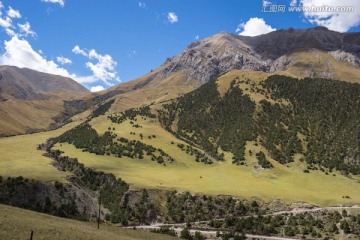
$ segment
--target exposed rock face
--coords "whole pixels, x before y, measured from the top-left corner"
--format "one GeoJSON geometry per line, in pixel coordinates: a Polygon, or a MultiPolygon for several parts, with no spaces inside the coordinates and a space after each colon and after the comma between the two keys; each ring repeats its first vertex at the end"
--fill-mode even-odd
{"type": "MultiPolygon", "coordinates": [[[[198,42],[192,43],[179,55],[173,58],[167,60],[164,64],[165,68],[160,74],[165,78],[178,71],[186,70],[186,74],[185,83],[191,80],[197,80],[197,84],[200,85],[228,71],[236,69],[243,70],[250,70],[270,72],[279,71],[284,71],[296,61],[296,59],[289,58],[288,55],[298,51],[315,50],[328,52],[335,60],[346,62],[356,67],[360,67],[360,33],[341,33],[329,30],[323,27],[316,27],[309,29],[292,29],[275,31],[267,34],[254,37],[240,36],[227,33],[220,33],[198,42]]],[[[330,73],[328,68],[321,73],[317,72],[317,77],[333,77],[334,74],[330,73]]],[[[312,76],[313,72],[310,65],[305,71],[309,73],[308,76],[312,76]]]]}
{"type": "Polygon", "coordinates": [[[200,42],[190,44],[186,50],[178,56],[168,61],[168,66],[162,73],[164,77],[168,77],[171,73],[187,69],[187,74],[186,81],[193,79],[198,80],[200,85],[208,81],[223,73],[234,69],[245,70],[253,70],[266,71],[269,67],[269,62],[261,58],[261,56],[255,53],[250,46],[232,35],[227,33],[219,33],[200,42]]]}
{"type": "Polygon", "coordinates": [[[360,58],[353,55],[353,54],[346,52],[345,52],[341,50],[336,50],[338,51],[332,51],[328,53],[332,56],[333,56],[334,59],[338,61],[343,61],[348,63],[356,67],[360,67],[360,58]]]}

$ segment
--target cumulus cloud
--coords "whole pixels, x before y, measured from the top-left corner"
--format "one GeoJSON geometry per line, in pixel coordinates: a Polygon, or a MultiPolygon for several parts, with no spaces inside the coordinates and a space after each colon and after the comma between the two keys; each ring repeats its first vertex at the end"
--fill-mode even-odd
{"type": "Polygon", "coordinates": [[[30,35],[32,36],[36,36],[36,33],[35,32],[31,30],[31,27],[29,22],[27,22],[23,24],[18,24],[18,26],[22,35],[26,36],[30,35]]]}
{"type": "Polygon", "coordinates": [[[72,64],[72,60],[68,58],[62,57],[64,56],[60,56],[56,58],[57,62],[63,65],[68,64],[72,64]]]}
{"type": "Polygon", "coordinates": [[[20,17],[21,17],[20,13],[18,11],[14,10],[10,7],[9,8],[8,12],[7,10],[7,15],[4,15],[3,17],[2,9],[4,9],[4,6],[2,2],[0,0],[0,27],[4,28],[6,33],[10,36],[14,36],[15,34],[14,27],[13,25],[11,16],[15,17],[20,15],[20,17]]]}
{"type": "Polygon", "coordinates": [[[7,15],[11,18],[21,18],[21,15],[19,11],[17,10],[15,10],[11,7],[10,6],[8,12],[7,10],[7,15]]]}
{"type": "Polygon", "coordinates": [[[13,27],[12,26],[12,22],[11,18],[7,16],[3,18],[1,17],[1,13],[0,16],[0,27],[7,28],[13,27]]]}
{"type": "Polygon", "coordinates": [[[0,56],[0,65],[9,65],[28,68],[47,73],[59,75],[67,77],[71,77],[73,78],[77,76],[71,75],[67,70],[58,66],[54,61],[50,61],[46,59],[37,52],[33,50],[33,49],[29,42],[23,39],[19,39],[18,36],[14,36],[8,41],[4,41],[4,52],[2,56],[0,56]]]}
{"type": "MultiPolygon", "coordinates": [[[[320,7],[318,6],[341,7],[353,7],[353,11],[340,11],[342,10],[334,11],[304,11],[303,13],[306,19],[311,23],[317,25],[324,26],[332,30],[341,32],[345,32],[352,28],[360,25],[360,0],[348,0],[344,1],[332,0],[299,0],[299,5],[303,7],[309,7],[313,6],[320,7]]],[[[294,1],[294,5],[296,5],[297,1],[294,1]]]]}
{"type": "Polygon", "coordinates": [[[88,55],[85,51],[85,50],[80,49],[79,45],[76,45],[72,50],[73,53],[82,55],[87,57],[88,55]]]}
{"type": "Polygon", "coordinates": [[[16,36],[17,35],[13,29],[9,28],[5,28],[6,33],[11,37],[16,36]]]}
{"type": "Polygon", "coordinates": [[[174,13],[176,12],[169,12],[167,15],[168,20],[170,23],[174,23],[178,22],[178,16],[174,13]]]}
{"type": "Polygon", "coordinates": [[[117,62],[108,54],[102,55],[97,53],[95,49],[88,50],[82,49],[77,45],[73,48],[72,52],[76,54],[86,56],[90,61],[86,62],[85,66],[92,72],[92,75],[83,77],[77,77],[77,81],[81,83],[90,83],[95,82],[100,80],[104,83],[109,86],[115,85],[111,82],[114,81],[121,82],[121,81],[115,69],[117,62]]]}
{"type": "Polygon", "coordinates": [[[105,90],[105,88],[103,86],[99,85],[100,86],[95,86],[91,87],[90,91],[92,92],[96,92],[105,90]]]}
{"type": "Polygon", "coordinates": [[[0,27],[4,28],[5,32],[11,37],[16,36],[21,37],[30,35],[32,36],[36,36],[35,32],[31,30],[30,23],[26,22],[22,24],[18,23],[17,26],[12,22],[16,20],[14,19],[19,19],[22,17],[20,12],[19,11],[14,9],[10,6],[8,7],[8,11],[6,11],[6,15],[3,15],[1,9],[4,9],[4,6],[2,2],[0,2],[0,27]]]}
{"type": "Polygon", "coordinates": [[[138,6],[141,8],[146,8],[146,3],[140,2],[138,2],[138,6]]]}
{"type": "Polygon", "coordinates": [[[62,7],[64,7],[65,3],[65,0],[40,0],[43,2],[52,3],[56,3],[60,5],[62,7]]]}
{"type": "Polygon", "coordinates": [[[255,36],[268,33],[276,30],[277,29],[273,28],[265,22],[263,18],[259,18],[255,17],[256,18],[251,18],[245,23],[241,23],[237,29],[236,28],[236,32],[240,35],[247,36],[255,36]]]}

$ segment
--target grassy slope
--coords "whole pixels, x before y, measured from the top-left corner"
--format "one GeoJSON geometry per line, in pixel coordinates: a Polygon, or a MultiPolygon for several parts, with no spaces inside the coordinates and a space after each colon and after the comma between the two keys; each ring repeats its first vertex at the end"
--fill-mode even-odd
{"type": "Polygon", "coordinates": [[[185,93],[187,93],[195,89],[191,83],[185,84],[183,80],[185,72],[178,72],[165,79],[161,79],[157,77],[152,81],[150,85],[144,88],[118,95],[116,101],[111,108],[109,112],[120,112],[130,108],[135,108],[144,105],[148,105],[152,103],[158,103],[172,99],[176,98],[185,93]]]}
{"type": "MultiPolygon", "coordinates": [[[[120,159],[112,156],[99,156],[83,152],[68,144],[64,144],[59,148],[64,151],[67,156],[76,157],[87,166],[113,173],[119,177],[130,183],[132,188],[160,188],[186,190],[194,192],[198,192],[215,195],[223,194],[249,198],[255,196],[260,197],[266,200],[278,199],[282,199],[288,202],[304,201],[322,206],[343,203],[360,203],[359,183],[339,175],[335,177],[326,175],[320,172],[316,172],[308,174],[304,174],[301,168],[284,167],[274,161],[271,162],[275,165],[275,170],[257,171],[250,165],[247,167],[242,166],[237,167],[231,164],[230,158],[224,163],[219,163],[209,166],[188,159],[187,155],[182,158],[183,152],[170,145],[170,139],[163,139],[160,127],[155,133],[158,139],[152,140],[154,146],[161,145],[164,150],[174,156],[176,160],[175,164],[165,167],[149,160],[141,160],[124,158],[120,159]],[[346,195],[352,196],[350,200],[341,198],[346,195]],[[168,141],[168,144],[162,144],[163,141],[168,141]]],[[[146,136],[148,130],[144,128],[140,131],[146,136]]],[[[129,129],[125,126],[123,126],[124,131],[129,129]]],[[[138,136],[139,131],[136,131],[138,136]]]]}
{"type": "Polygon", "coordinates": [[[70,129],[83,120],[87,113],[78,115],[74,118],[74,122],[56,130],[47,132],[16,136],[5,138],[0,138],[0,176],[21,176],[32,179],[65,181],[65,173],[57,170],[50,164],[50,159],[42,156],[44,152],[36,150],[37,144],[44,143],[49,138],[57,136],[70,129]]]}
{"type": "Polygon", "coordinates": [[[63,102],[61,100],[33,101],[25,101],[13,99],[5,102],[0,102],[0,134],[10,134],[12,135],[25,133],[27,129],[46,129],[53,122],[52,118],[58,115],[62,111],[64,110],[63,106],[63,102]]]}
{"type": "Polygon", "coordinates": [[[300,78],[309,77],[310,73],[321,77],[323,72],[331,74],[332,78],[341,80],[349,82],[360,83],[360,69],[345,62],[335,60],[331,55],[326,52],[315,50],[308,50],[306,51],[300,51],[296,52],[286,55],[286,58],[291,62],[289,66],[286,70],[286,73],[300,78]]]}
{"type": "MultiPolygon", "coordinates": [[[[280,198],[288,202],[299,201],[305,201],[322,206],[343,203],[360,203],[359,183],[343,176],[328,176],[321,172],[312,172],[308,174],[303,173],[304,166],[297,161],[288,167],[281,165],[270,159],[275,167],[273,170],[264,170],[256,168],[256,159],[252,156],[247,156],[248,166],[241,166],[237,167],[232,165],[230,153],[226,155],[227,161],[223,163],[217,163],[213,165],[206,165],[195,162],[193,157],[186,154],[175,145],[180,141],[160,127],[158,122],[139,118],[138,123],[144,127],[136,129],[127,121],[120,125],[111,123],[104,115],[91,121],[92,126],[101,134],[109,127],[116,127],[115,133],[126,138],[140,140],[139,133],[144,135],[143,142],[161,148],[175,158],[176,162],[166,167],[146,159],[141,160],[125,158],[120,159],[110,156],[99,156],[83,152],[66,143],[58,147],[65,151],[66,155],[77,158],[87,166],[113,173],[131,184],[131,188],[154,188],[177,189],[216,195],[221,194],[226,194],[243,197],[257,196],[267,200],[280,198]],[[148,135],[156,134],[156,139],[148,139],[148,135]],[[342,199],[346,195],[352,199],[342,199]],[[136,132],[135,136],[129,132],[136,132]],[[176,142],[173,146],[170,141],[176,142]]],[[[49,160],[42,157],[40,151],[35,150],[37,144],[43,142],[50,137],[58,135],[72,126],[67,126],[59,130],[43,133],[0,139],[0,175],[8,175],[15,176],[22,175],[26,177],[47,180],[62,180],[65,174],[58,171],[49,165],[49,160]]],[[[227,88],[234,76],[246,74],[240,71],[233,71],[221,77],[221,82],[225,83],[219,88],[227,88]]],[[[248,77],[257,82],[267,74],[246,73],[248,77]]],[[[255,151],[254,143],[249,142],[246,149],[255,151]]],[[[254,101],[259,100],[265,96],[254,96],[254,101]]]]}
{"type": "Polygon", "coordinates": [[[172,239],[176,239],[169,236],[124,229],[113,226],[101,225],[98,231],[96,223],[83,222],[61,218],[39,213],[3,205],[0,205],[0,239],[4,240],[23,239],[29,239],[31,230],[35,231],[32,239],[74,240],[89,240],[102,239],[111,240],[120,239],[124,240],[147,239],[157,239],[161,240],[172,239]]]}
{"type": "MultiPolygon", "coordinates": [[[[175,158],[176,162],[165,167],[146,159],[141,160],[125,158],[120,159],[112,156],[98,156],[81,151],[68,144],[64,144],[59,148],[65,151],[66,155],[79,158],[85,165],[113,173],[127,181],[134,188],[156,188],[177,189],[216,195],[225,194],[249,198],[255,196],[268,200],[281,198],[288,202],[303,201],[323,206],[344,203],[360,203],[359,183],[350,179],[337,174],[337,176],[328,176],[321,172],[312,172],[308,174],[303,173],[304,165],[298,161],[287,166],[283,166],[270,158],[265,150],[259,146],[255,147],[254,142],[248,142],[247,149],[256,152],[262,149],[275,167],[271,170],[259,169],[254,155],[250,156],[247,151],[247,160],[248,166],[235,166],[231,164],[231,155],[227,154],[227,162],[210,165],[195,162],[193,157],[186,154],[176,146],[180,141],[159,126],[159,123],[151,119],[144,120],[139,117],[137,122],[144,128],[133,128],[128,120],[120,125],[111,123],[105,116],[92,120],[91,125],[101,134],[111,127],[115,127],[115,133],[119,136],[139,140],[141,132],[144,136],[143,142],[161,148],[175,158]],[[156,139],[148,139],[148,135],[156,134],[156,139]],[[344,195],[349,195],[352,199],[343,199],[344,195]],[[136,135],[131,135],[130,132],[136,132],[136,135]],[[173,146],[170,141],[176,142],[173,146]]],[[[234,77],[243,75],[257,82],[266,77],[266,74],[246,73],[235,71],[221,76],[219,90],[224,92],[234,77]]],[[[258,101],[266,96],[255,95],[251,98],[258,101]]],[[[244,89],[248,86],[239,86],[244,89]]]]}

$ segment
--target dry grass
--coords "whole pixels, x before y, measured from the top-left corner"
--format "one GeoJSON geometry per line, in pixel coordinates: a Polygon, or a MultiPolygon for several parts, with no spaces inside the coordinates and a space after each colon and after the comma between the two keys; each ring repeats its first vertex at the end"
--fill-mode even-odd
{"type": "Polygon", "coordinates": [[[121,124],[114,124],[102,117],[91,121],[92,126],[101,134],[110,126],[115,128],[115,133],[126,138],[140,140],[140,132],[144,135],[143,142],[161,148],[172,156],[176,162],[165,167],[147,159],[140,159],[118,158],[111,156],[99,156],[83,152],[68,144],[56,145],[60,149],[64,151],[67,156],[76,157],[87,166],[100,170],[113,173],[130,184],[133,189],[149,188],[170,189],[177,189],[181,191],[188,191],[213,195],[218,195],[222,194],[248,198],[256,196],[268,201],[275,199],[282,199],[288,202],[294,202],[303,201],[322,206],[341,204],[360,203],[359,183],[336,173],[337,177],[326,175],[319,171],[314,171],[308,174],[303,173],[304,165],[298,161],[288,166],[284,166],[269,158],[275,168],[270,170],[264,170],[257,167],[257,161],[254,156],[257,151],[262,150],[267,154],[266,150],[252,142],[248,143],[247,150],[252,150],[253,156],[246,155],[248,166],[235,166],[231,164],[231,154],[227,153],[225,162],[208,165],[195,162],[193,157],[180,150],[176,145],[180,141],[160,127],[159,123],[139,118],[137,122],[144,128],[135,129],[128,121],[121,124]],[[148,139],[148,135],[156,135],[156,139],[148,139]],[[352,199],[342,199],[346,195],[352,199]],[[130,132],[136,132],[136,135],[130,135],[130,132]],[[172,140],[176,144],[171,144],[172,140]]]}
{"type": "Polygon", "coordinates": [[[63,106],[63,102],[61,100],[35,101],[25,101],[13,99],[0,103],[0,134],[5,134],[10,135],[21,134],[25,133],[27,129],[46,129],[53,122],[52,118],[59,114],[60,112],[64,110],[63,106]]]}
{"type": "MultiPolygon", "coordinates": [[[[257,162],[254,156],[246,155],[248,166],[235,166],[231,164],[231,153],[226,153],[226,162],[207,165],[195,162],[195,158],[180,150],[176,145],[182,142],[160,127],[159,123],[151,119],[138,118],[138,123],[144,128],[133,128],[129,121],[119,124],[111,123],[104,115],[91,120],[91,125],[101,134],[111,127],[115,127],[114,133],[129,139],[139,140],[154,147],[161,148],[167,153],[174,158],[176,162],[165,167],[148,159],[117,158],[112,156],[99,156],[81,151],[68,144],[57,145],[66,155],[77,158],[88,167],[113,173],[131,184],[131,188],[136,189],[145,188],[174,189],[214,195],[224,194],[248,198],[256,196],[268,201],[275,199],[282,199],[288,202],[304,201],[322,206],[341,204],[360,203],[360,197],[359,184],[356,179],[347,178],[336,173],[337,176],[330,176],[320,172],[313,171],[308,174],[303,173],[304,166],[299,160],[302,156],[296,156],[296,162],[287,166],[281,165],[269,158],[276,168],[269,170],[264,170],[257,167],[257,162]],[[156,138],[149,139],[148,135],[156,135],[156,138]],[[343,196],[350,196],[352,199],[343,199],[343,196]],[[140,140],[140,132],[145,136],[140,140]],[[131,136],[130,132],[137,132],[131,136]],[[175,144],[171,144],[172,140],[175,144]]],[[[64,173],[56,170],[50,164],[49,159],[42,157],[42,152],[36,150],[36,144],[44,142],[48,138],[58,135],[74,126],[75,123],[55,131],[0,139],[0,175],[9,176],[20,176],[43,180],[64,180],[64,173]]],[[[169,84],[152,93],[155,88],[140,90],[136,93],[122,94],[110,112],[115,112],[150,101],[159,102],[155,107],[159,107],[164,95],[167,88],[171,86],[172,81],[181,81],[181,76],[174,76],[161,84],[169,84]]],[[[219,90],[225,92],[233,78],[242,74],[257,84],[268,75],[264,73],[235,71],[224,75],[219,82],[219,90]]],[[[266,150],[252,142],[248,142],[247,150],[257,151],[262,150],[267,154],[266,150]]],[[[86,113],[73,118],[80,121],[86,117],[86,113]]],[[[265,97],[247,93],[255,100],[265,97]]],[[[171,97],[166,94],[166,99],[171,97]]],[[[247,87],[241,84],[241,88],[247,87]]]]}
{"type": "Polygon", "coordinates": [[[120,240],[131,240],[142,239],[146,240],[155,239],[163,240],[172,239],[177,239],[172,237],[164,235],[138,231],[130,229],[124,229],[111,225],[101,224],[99,231],[97,228],[97,224],[90,222],[83,222],[61,218],[26,210],[4,205],[0,205],[0,239],[2,240],[29,239],[31,231],[32,229],[34,233],[33,239],[72,240],[120,240]]]}
{"type": "Polygon", "coordinates": [[[57,136],[77,125],[79,122],[75,122],[53,131],[51,131],[26,135],[22,135],[5,138],[0,138],[0,175],[5,177],[10,176],[22,176],[31,179],[35,179],[47,181],[50,180],[67,181],[63,178],[67,175],[65,173],[57,170],[51,165],[51,160],[48,158],[41,155],[45,152],[37,150],[37,145],[45,142],[49,138],[57,136]]]}
{"type": "Polygon", "coordinates": [[[316,50],[310,50],[304,51],[295,52],[286,56],[291,62],[292,62],[289,67],[283,74],[289,74],[301,78],[308,77],[311,71],[315,76],[321,76],[322,71],[323,72],[331,74],[332,78],[350,82],[360,83],[360,69],[356,67],[342,61],[337,61],[329,54],[325,52],[316,50]]]}
{"type": "MultiPolygon", "coordinates": [[[[165,79],[161,79],[160,76],[156,76],[146,87],[136,90],[121,94],[116,97],[116,102],[112,106],[109,113],[117,113],[125,110],[131,108],[135,108],[143,105],[156,104],[176,98],[195,89],[194,83],[190,81],[186,83],[184,81],[185,75],[185,71],[181,71],[173,74],[165,79]]],[[[144,81],[148,78],[151,77],[163,68],[161,68],[149,74],[136,80],[117,87],[115,88],[122,90],[126,89],[144,81]]]]}

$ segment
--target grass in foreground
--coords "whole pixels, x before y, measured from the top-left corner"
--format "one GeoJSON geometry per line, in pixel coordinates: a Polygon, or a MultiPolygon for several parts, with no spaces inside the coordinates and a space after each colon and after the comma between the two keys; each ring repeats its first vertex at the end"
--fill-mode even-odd
{"type": "Polygon", "coordinates": [[[29,239],[31,231],[32,229],[34,233],[33,239],[74,240],[97,240],[95,239],[117,240],[154,239],[164,240],[171,239],[176,239],[169,236],[132,230],[133,229],[123,229],[118,227],[101,224],[99,231],[97,228],[97,224],[90,222],[84,222],[60,218],[40,213],[4,205],[0,205],[0,240],[29,239]]]}

